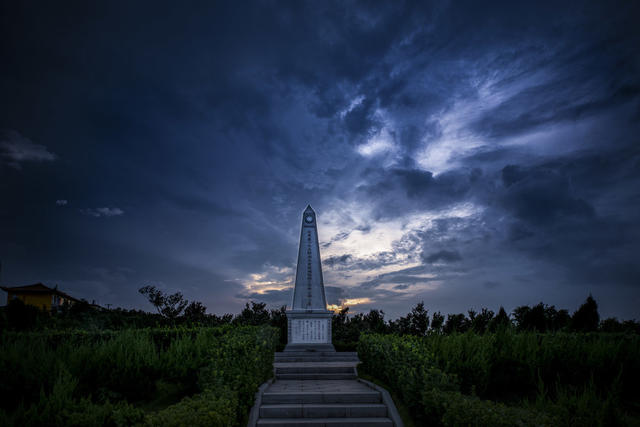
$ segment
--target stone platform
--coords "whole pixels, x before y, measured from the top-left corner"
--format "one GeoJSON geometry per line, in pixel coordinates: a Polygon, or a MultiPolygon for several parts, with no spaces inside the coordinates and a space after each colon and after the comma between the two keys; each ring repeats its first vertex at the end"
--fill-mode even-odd
{"type": "Polygon", "coordinates": [[[387,392],[356,377],[359,360],[355,352],[341,352],[316,350],[306,351],[299,348],[275,354],[274,369],[274,380],[262,385],[250,417],[249,426],[301,426],[310,427],[341,426],[358,427],[371,426],[398,427],[403,425],[387,392]]]}

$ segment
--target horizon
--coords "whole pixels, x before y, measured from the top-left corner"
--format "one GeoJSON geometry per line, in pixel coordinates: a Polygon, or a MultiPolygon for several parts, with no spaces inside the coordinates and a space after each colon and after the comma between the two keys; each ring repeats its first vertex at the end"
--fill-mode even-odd
{"type": "Polygon", "coordinates": [[[485,307],[494,311],[542,302],[573,313],[592,294],[603,318],[639,319],[640,295],[640,149],[640,4],[596,4],[576,1],[565,4],[385,3],[373,6],[356,3],[254,3],[251,7],[211,3],[181,7],[170,2],[136,3],[6,4],[3,15],[0,80],[4,101],[0,107],[0,285],[19,286],[41,282],[78,298],[124,308],[153,309],[137,290],[146,284],[203,303],[212,314],[238,313],[251,300],[276,308],[291,303],[302,211],[309,203],[316,211],[324,282],[329,306],[350,305],[350,311],[384,310],[386,319],[399,318],[422,300],[430,313],[463,313],[485,307]]]}

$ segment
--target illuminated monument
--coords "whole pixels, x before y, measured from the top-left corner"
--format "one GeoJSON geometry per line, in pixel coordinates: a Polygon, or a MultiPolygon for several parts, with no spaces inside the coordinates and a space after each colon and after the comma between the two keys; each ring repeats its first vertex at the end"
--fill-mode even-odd
{"type": "Polygon", "coordinates": [[[288,345],[285,351],[298,349],[302,347],[326,350],[334,350],[331,341],[331,320],[332,312],[327,309],[320,255],[317,229],[316,214],[308,205],[303,214],[295,284],[290,310],[287,311],[288,327],[288,345]]]}

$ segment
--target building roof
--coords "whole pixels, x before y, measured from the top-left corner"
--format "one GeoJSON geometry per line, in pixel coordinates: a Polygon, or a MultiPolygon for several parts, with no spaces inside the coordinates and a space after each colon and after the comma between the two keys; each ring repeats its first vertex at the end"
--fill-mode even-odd
{"type": "Polygon", "coordinates": [[[77,301],[79,300],[61,291],[56,288],[51,288],[46,286],[41,283],[37,283],[35,284],[22,286],[10,287],[0,286],[0,289],[4,290],[4,291],[18,294],[23,293],[28,293],[32,294],[34,293],[55,294],[73,301],[77,301]]]}

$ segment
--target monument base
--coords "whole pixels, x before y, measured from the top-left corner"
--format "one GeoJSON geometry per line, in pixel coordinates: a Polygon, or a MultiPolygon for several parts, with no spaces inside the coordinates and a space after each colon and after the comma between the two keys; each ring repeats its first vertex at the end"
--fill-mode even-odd
{"type": "Polygon", "coordinates": [[[335,347],[331,344],[287,344],[283,350],[285,353],[288,352],[336,352],[335,347]]]}
{"type": "Polygon", "coordinates": [[[331,342],[331,320],[333,312],[324,310],[291,310],[286,312],[288,324],[288,344],[284,351],[335,351],[331,342]]]}

